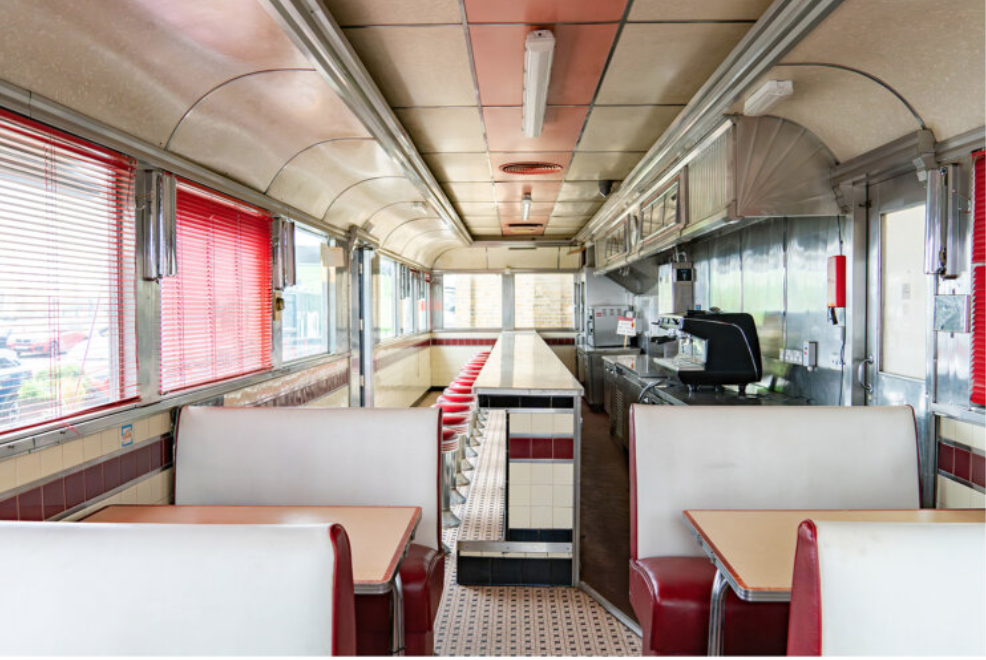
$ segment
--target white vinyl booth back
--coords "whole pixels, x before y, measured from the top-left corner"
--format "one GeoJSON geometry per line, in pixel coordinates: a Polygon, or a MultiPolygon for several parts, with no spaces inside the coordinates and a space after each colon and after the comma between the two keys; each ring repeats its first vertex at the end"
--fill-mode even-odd
{"type": "Polygon", "coordinates": [[[427,408],[403,409],[336,409],[187,407],[181,410],[177,432],[175,466],[175,502],[179,505],[381,505],[422,507],[422,516],[414,542],[435,549],[440,549],[439,455],[439,410],[427,408]]]}
{"type": "Polygon", "coordinates": [[[0,655],[331,655],[333,646],[333,597],[337,558],[327,525],[283,526],[108,524],[88,523],[0,523],[0,621],[0,655]]]}
{"type": "Polygon", "coordinates": [[[634,405],[632,457],[636,487],[636,558],[664,556],[702,556],[702,551],[681,520],[683,509],[904,509],[920,507],[916,429],[913,411],[908,407],[786,407],[664,406],[634,405]]]}
{"type": "Polygon", "coordinates": [[[821,649],[823,655],[880,656],[926,656],[955,655],[984,657],[986,653],[986,533],[982,524],[908,523],[856,523],[816,522],[821,613],[821,649]]]}

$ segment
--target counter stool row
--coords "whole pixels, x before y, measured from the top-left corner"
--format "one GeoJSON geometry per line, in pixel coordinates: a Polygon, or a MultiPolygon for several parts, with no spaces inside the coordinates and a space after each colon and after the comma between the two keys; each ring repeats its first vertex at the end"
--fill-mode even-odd
{"type": "Polygon", "coordinates": [[[475,469],[469,459],[477,460],[478,454],[474,449],[480,445],[480,438],[485,430],[485,412],[478,409],[477,398],[473,393],[473,385],[489,356],[489,351],[481,351],[472,357],[462,368],[459,374],[442,393],[433,407],[441,409],[443,429],[442,440],[443,472],[442,497],[442,528],[456,527],[462,523],[451,511],[451,505],[465,503],[470,481],[465,472],[475,469]]]}

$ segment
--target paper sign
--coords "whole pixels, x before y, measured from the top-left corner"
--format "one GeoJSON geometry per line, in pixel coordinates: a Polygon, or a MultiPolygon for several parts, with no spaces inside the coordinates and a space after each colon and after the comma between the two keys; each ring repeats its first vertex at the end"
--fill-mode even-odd
{"type": "Polygon", "coordinates": [[[121,427],[121,446],[130,446],[133,442],[133,424],[128,424],[121,427]]]}
{"type": "Polygon", "coordinates": [[[626,317],[618,317],[618,323],[616,331],[616,334],[620,336],[633,336],[636,334],[635,319],[626,317]]]}

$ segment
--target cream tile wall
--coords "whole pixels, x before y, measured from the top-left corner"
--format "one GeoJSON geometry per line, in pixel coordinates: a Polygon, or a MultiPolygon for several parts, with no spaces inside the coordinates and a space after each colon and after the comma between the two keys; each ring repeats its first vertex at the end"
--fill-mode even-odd
{"type": "Polygon", "coordinates": [[[943,509],[986,508],[986,495],[974,489],[940,475],[937,479],[938,493],[938,507],[943,509]]]}
{"type": "MultiPolygon", "coordinates": [[[[572,529],[574,525],[574,460],[510,459],[508,470],[508,505],[509,527],[514,528],[541,529],[572,529]]],[[[510,435],[517,437],[571,437],[574,431],[574,416],[567,413],[548,414],[538,413],[511,413],[509,419],[510,435]]]]}
{"type": "Polygon", "coordinates": [[[377,368],[374,375],[374,407],[402,408],[411,406],[430,389],[432,378],[430,351],[429,347],[415,346],[403,351],[400,357],[381,368],[377,368]]]}
{"type": "Polygon", "coordinates": [[[349,386],[334,391],[323,397],[312,401],[305,407],[322,408],[349,407],[349,386]]]}
{"type": "Polygon", "coordinates": [[[949,418],[941,417],[939,420],[939,434],[942,439],[949,440],[964,445],[986,451],[986,431],[983,427],[949,418]]]}
{"type": "Polygon", "coordinates": [[[164,505],[173,503],[174,493],[174,469],[170,468],[161,472],[150,475],[124,490],[100,501],[63,519],[67,521],[76,521],[86,517],[104,507],[112,505],[164,505]]]}

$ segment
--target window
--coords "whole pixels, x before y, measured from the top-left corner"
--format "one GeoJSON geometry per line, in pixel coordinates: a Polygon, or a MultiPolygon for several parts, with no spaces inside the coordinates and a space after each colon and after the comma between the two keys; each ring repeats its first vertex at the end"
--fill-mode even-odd
{"type": "Polygon", "coordinates": [[[401,285],[399,289],[399,304],[401,324],[400,335],[406,335],[414,334],[414,310],[413,287],[413,278],[416,273],[405,266],[400,266],[399,269],[401,274],[400,281],[401,285]]]}
{"type": "Polygon", "coordinates": [[[284,362],[329,351],[328,319],[329,315],[329,284],[328,269],[322,264],[322,248],[327,245],[327,238],[295,225],[295,262],[296,284],[284,289],[283,296],[285,305],[282,314],[282,355],[284,362]]]}
{"type": "Polygon", "coordinates": [[[501,276],[494,274],[444,274],[443,279],[443,327],[448,329],[459,328],[499,328],[502,324],[502,291],[501,276]]]}
{"type": "Polygon", "coordinates": [[[263,211],[181,181],[177,191],[177,248],[178,272],[176,276],[163,278],[161,286],[161,392],[169,392],[271,368],[271,218],[263,211]]]}
{"type": "Polygon", "coordinates": [[[372,278],[373,296],[374,326],[376,333],[375,342],[397,337],[395,306],[396,263],[384,256],[379,256],[374,259],[375,266],[372,278]]]}
{"type": "Polygon", "coordinates": [[[138,397],[135,319],[134,161],[15,115],[0,110],[0,346],[0,433],[31,426],[138,397]]]}
{"type": "Polygon", "coordinates": [[[429,277],[423,273],[418,273],[416,281],[417,286],[416,295],[417,319],[417,326],[418,332],[426,332],[430,329],[429,308],[429,277]]]}
{"type": "Polygon", "coordinates": [[[555,273],[533,273],[514,275],[515,325],[518,328],[574,328],[574,275],[555,273]]]}

